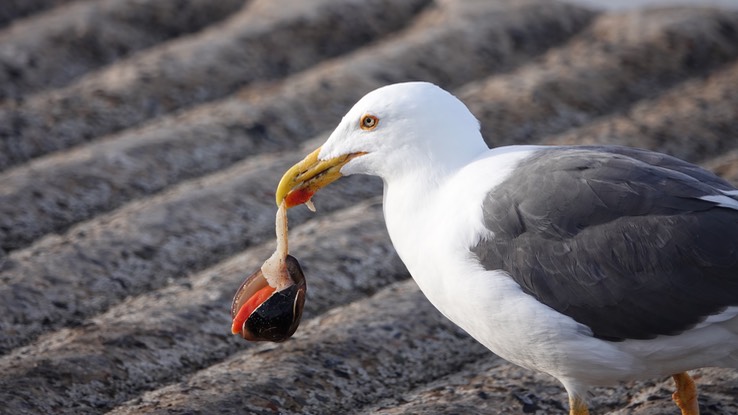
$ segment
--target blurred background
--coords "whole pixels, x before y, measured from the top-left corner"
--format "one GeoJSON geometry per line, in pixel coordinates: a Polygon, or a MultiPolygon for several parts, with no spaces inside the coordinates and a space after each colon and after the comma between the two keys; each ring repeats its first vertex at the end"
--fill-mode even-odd
{"type": "MultiPolygon", "coordinates": [[[[479,119],[488,144],[619,144],[653,149],[695,162],[738,184],[738,0],[660,1],[313,0],[3,0],[0,6],[0,414],[280,413],[433,414],[565,414],[566,394],[554,379],[506,364],[447,321],[422,297],[394,252],[383,225],[380,181],[363,177],[345,178],[315,196],[316,215],[301,207],[290,211],[290,248],[305,270],[309,288],[303,323],[292,340],[279,344],[249,344],[230,334],[230,300],[243,279],[258,268],[274,249],[274,189],[284,170],[320,144],[355,101],[378,86],[409,80],[433,81],[462,98],[479,119]]],[[[598,413],[652,415],[674,413],[669,379],[656,379],[593,390],[592,402],[598,413]]],[[[738,373],[706,368],[696,373],[704,414],[738,414],[738,373]]]]}

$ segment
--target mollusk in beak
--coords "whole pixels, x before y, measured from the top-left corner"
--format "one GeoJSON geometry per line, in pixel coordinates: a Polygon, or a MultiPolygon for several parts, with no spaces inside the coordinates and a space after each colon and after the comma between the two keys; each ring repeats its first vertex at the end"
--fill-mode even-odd
{"type": "Polygon", "coordinates": [[[232,332],[240,335],[245,339],[251,341],[265,341],[280,342],[289,338],[296,330],[300,322],[304,305],[307,286],[305,277],[298,261],[288,254],[285,259],[285,267],[280,271],[287,274],[292,284],[277,291],[268,284],[260,268],[248,277],[237,291],[232,302],[231,315],[233,319],[232,332]]]}

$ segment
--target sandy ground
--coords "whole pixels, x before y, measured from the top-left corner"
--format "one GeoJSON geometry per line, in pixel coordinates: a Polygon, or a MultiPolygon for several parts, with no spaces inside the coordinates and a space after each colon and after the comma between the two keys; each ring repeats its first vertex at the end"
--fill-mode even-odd
{"type": "MultiPolygon", "coordinates": [[[[273,251],[274,190],[283,170],[321,143],[349,106],[366,92],[384,84],[422,78],[455,92],[478,115],[490,146],[514,143],[623,144],[655,149],[698,163],[738,184],[738,10],[697,6],[613,10],[542,0],[509,1],[415,0],[218,1],[196,0],[6,0],[0,18],[0,414],[207,414],[211,413],[300,414],[565,414],[566,395],[555,379],[512,366],[485,350],[434,310],[412,282],[387,237],[381,213],[381,182],[356,176],[334,184],[316,197],[317,215],[301,208],[290,211],[291,250],[304,267],[309,286],[304,321],[294,338],[282,344],[248,344],[229,333],[231,297],[240,283],[273,251]]],[[[593,414],[674,415],[670,379],[654,379],[592,390],[593,414]]],[[[702,414],[738,414],[738,372],[720,369],[696,370],[702,414]]]]}

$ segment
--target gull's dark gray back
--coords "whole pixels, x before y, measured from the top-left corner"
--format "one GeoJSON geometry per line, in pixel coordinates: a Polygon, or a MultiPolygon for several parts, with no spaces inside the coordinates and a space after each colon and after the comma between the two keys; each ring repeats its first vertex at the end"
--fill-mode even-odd
{"type": "Polygon", "coordinates": [[[548,147],[522,161],[512,175],[487,195],[483,207],[485,225],[495,236],[471,248],[486,269],[506,271],[526,292],[545,304],[591,328],[595,336],[608,340],[643,339],[683,332],[706,318],[738,303],[738,202],[734,208],[715,200],[733,201],[737,199],[733,186],[712,173],[692,164],[660,153],[624,147],[583,147],[548,147]]]}

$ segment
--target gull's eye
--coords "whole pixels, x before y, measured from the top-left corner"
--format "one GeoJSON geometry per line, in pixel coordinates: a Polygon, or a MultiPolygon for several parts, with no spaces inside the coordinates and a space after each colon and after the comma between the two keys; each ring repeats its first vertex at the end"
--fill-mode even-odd
{"type": "Polygon", "coordinates": [[[367,131],[372,130],[376,127],[379,121],[379,120],[376,116],[367,114],[363,116],[362,117],[360,121],[360,128],[367,131]]]}

